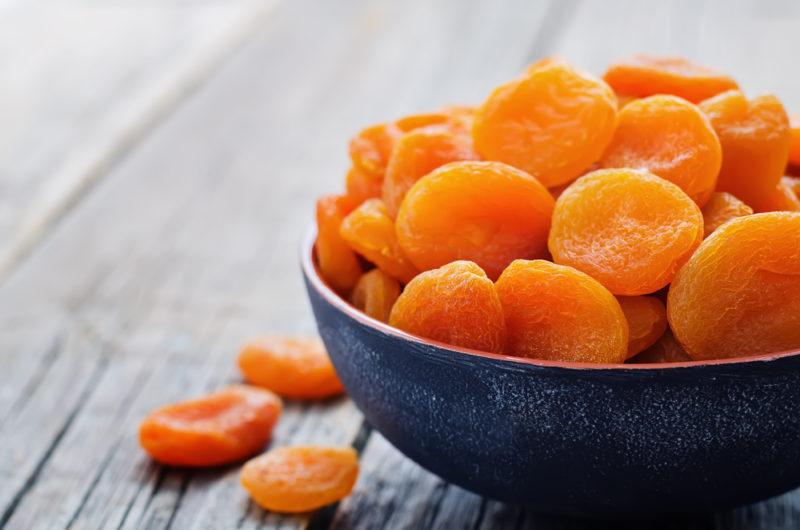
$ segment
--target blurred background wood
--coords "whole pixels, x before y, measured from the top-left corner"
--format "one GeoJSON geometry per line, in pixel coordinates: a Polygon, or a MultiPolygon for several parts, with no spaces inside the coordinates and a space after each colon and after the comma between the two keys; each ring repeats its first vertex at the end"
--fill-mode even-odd
{"type": "Polygon", "coordinates": [[[681,54],[734,73],[748,92],[776,91],[790,109],[800,109],[800,84],[795,57],[800,5],[796,1],[537,1],[213,0],[28,2],[0,1],[0,382],[0,528],[536,528],[679,528],[764,529],[800,527],[800,497],[796,492],[740,510],[683,520],[599,523],[541,516],[477,496],[445,483],[407,460],[367,426],[348,399],[310,405],[290,403],[276,433],[274,444],[309,442],[353,444],[362,450],[363,472],[355,493],[341,504],[307,516],[283,517],[266,513],[250,503],[238,484],[237,468],[186,472],[153,465],[139,450],[135,435],[139,419],[153,407],[237,381],[234,358],[241,341],[264,332],[314,333],[295,257],[316,196],[340,189],[347,165],[346,140],[363,125],[446,104],[479,102],[493,86],[515,75],[526,63],[553,52],[599,73],[611,59],[636,51],[681,54]]]}

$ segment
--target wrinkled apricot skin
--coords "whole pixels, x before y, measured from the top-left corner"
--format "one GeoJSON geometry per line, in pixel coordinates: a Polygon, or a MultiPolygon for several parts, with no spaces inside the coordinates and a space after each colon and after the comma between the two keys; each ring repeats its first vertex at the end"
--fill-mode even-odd
{"type": "Polygon", "coordinates": [[[748,101],[740,91],[728,91],[701,103],[700,108],[709,118],[719,138],[722,148],[723,159],[716,190],[731,193],[758,212],[770,210],[770,204],[787,164],[790,140],[788,118],[780,101],[772,95],[761,96],[748,101]]]}
{"type": "Polygon", "coordinates": [[[692,361],[692,359],[675,339],[671,331],[667,330],[658,340],[657,342],[628,361],[637,364],[647,363],[648,364],[682,362],[692,361]]]}
{"type": "Polygon", "coordinates": [[[316,205],[316,216],[318,233],[315,245],[317,260],[321,276],[338,292],[348,292],[354,286],[361,274],[362,270],[356,255],[340,235],[340,229],[343,219],[352,209],[353,205],[346,196],[330,195],[319,198],[316,205]]]}
{"type": "Polygon", "coordinates": [[[704,236],[705,238],[727,221],[739,217],[752,214],[754,210],[731,194],[724,192],[714,192],[702,210],[704,221],[704,236]]]}
{"type": "Polygon", "coordinates": [[[315,400],[328,398],[342,394],[344,390],[322,342],[318,339],[310,339],[275,336],[266,336],[246,343],[238,356],[238,364],[245,381],[251,384],[268,389],[286,398],[315,400]]]}
{"type": "Polygon", "coordinates": [[[563,61],[548,59],[532,65],[523,76],[497,88],[476,112],[473,128],[473,136],[476,149],[484,159],[503,162],[530,173],[548,188],[572,181],[600,157],[611,139],[616,125],[617,103],[613,91],[601,80],[575,69],[563,61]]]}
{"type": "Polygon", "coordinates": [[[263,508],[274,512],[287,513],[297,513],[308,512],[340,500],[347,496],[352,490],[357,480],[359,468],[356,451],[349,447],[295,446],[274,449],[265,454],[251,460],[243,466],[240,476],[241,483],[256,503],[263,508]]]}
{"type": "Polygon", "coordinates": [[[638,54],[625,59],[611,65],[602,78],[619,94],[634,97],[644,97],[660,94],[671,94],[696,103],[725,91],[738,88],[737,83],[731,78],[712,69],[697,65],[679,57],[660,57],[643,54],[638,54]]]}
{"type": "Polygon", "coordinates": [[[619,113],[618,126],[601,162],[602,166],[608,168],[643,168],[679,186],[701,207],[707,202],[715,187],[722,160],[720,143],[707,117],[694,105],[678,97],[666,95],[658,95],[637,100],[628,104],[619,113]]]}
{"type": "Polygon", "coordinates": [[[507,267],[498,280],[496,286],[506,320],[507,338],[506,354],[538,359],[592,363],[620,363],[625,360],[628,346],[628,326],[620,305],[611,293],[591,277],[573,268],[554,264],[543,260],[516,260],[507,267]]]}
{"type": "Polygon", "coordinates": [[[400,283],[380,269],[376,268],[362,275],[351,294],[351,301],[354,306],[373,318],[382,322],[388,322],[390,312],[401,291],[400,283]]]}
{"type": "Polygon", "coordinates": [[[626,358],[629,359],[656,343],[664,333],[667,327],[666,309],[661,300],[653,296],[637,296],[631,297],[621,296],[617,299],[628,323],[629,335],[626,358]]]}
{"type": "Polygon", "coordinates": [[[676,276],[670,288],[667,305],[669,322],[675,336],[691,357],[696,360],[736,357],[746,355],[777,352],[800,347],[800,213],[773,212],[740,217],[727,222],[710,235],[676,276]]]}
{"type": "Polygon", "coordinates": [[[421,273],[408,284],[394,305],[389,318],[390,325],[411,334],[453,345],[501,354],[505,347],[506,332],[504,316],[495,286],[478,265],[467,261],[455,261],[437,269],[421,273]]]}
{"type": "Polygon", "coordinates": [[[588,274],[597,280],[614,294],[632,296],[652,293],[667,285],[703,239],[703,219],[699,207],[677,186],[644,170],[622,169],[605,169],[590,173],[580,178],[564,191],[556,202],[549,239],[549,248],[555,262],[571,266],[588,274]]]}
{"type": "Polygon", "coordinates": [[[405,255],[399,244],[394,222],[389,216],[383,203],[380,199],[371,199],[364,202],[343,220],[340,230],[340,235],[353,250],[392,276],[404,283],[410,281],[418,272],[405,255]]]}
{"type": "Polygon", "coordinates": [[[382,192],[382,181],[377,179],[355,166],[350,168],[346,176],[345,187],[346,185],[346,195],[352,205],[358,205],[371,198],[380,197],[382,192]]]}
{"type": "Polygon", "coordinates": [[[351,139],[349,147],[350,158],[354,166],[381,183],[395,143],[403,133],[394,123],[384,123],[371,126],[364,129],[351,139]]]}
{"type": "Polygon", "coordinates": [[[234,385],[224,390],[199,398],[159,408],[146,417],[140,425],[139,435],[141,447],[155,460],[168,465],[194,467],[216,466],[239,461],[261,450],[269,440],[272,430],[282,411],[282,401],[270,391],[243,385],[234,385]]]}
{"type": "Polygon", "coordinates": [[[399,243],[405,254],[419,270],[429,270],[457,260],[472,260],[486,271],[490,278],[496,278],[509,263],[518,258],[537,258],[543,255],[553,207],[553,198],[535,178],[513,167],[497,162],[454,162],[441,167],[416,182],[406,195],[397,217],[396,226],[399,243]]]}
{"type": "Polygon", "coordinates": [[[472,145],[472,138],[467,131],[451,126],[440,125],[418,128],[404,135],[397,143],[389,162],[383,183],[382,196],[388,213],[392,218],[396,216],[403,198],[415,182],[435,169],[447,163],[465,160],[478,160],[479,158],[472,145]]]}

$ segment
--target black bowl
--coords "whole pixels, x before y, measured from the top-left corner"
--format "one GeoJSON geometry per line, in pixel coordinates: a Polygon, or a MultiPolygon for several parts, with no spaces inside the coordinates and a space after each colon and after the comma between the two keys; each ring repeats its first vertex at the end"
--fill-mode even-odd
{"type": "Polygon", "coordinates": [[[544,512],[586,516],[627,516],[693,513],[727,508],[764,499],[800,486],[800,351],[720,361],[641,365],[602,365],[548,362],[510,357],[450,346],[411,336],[364,315],[331,290],[320,277],[313,262],[313,231],[303,246],[302,266],[308,293],[320,333],[345,388],[371,425],[408,457],[444,479],[479,494],[544,512]]]}

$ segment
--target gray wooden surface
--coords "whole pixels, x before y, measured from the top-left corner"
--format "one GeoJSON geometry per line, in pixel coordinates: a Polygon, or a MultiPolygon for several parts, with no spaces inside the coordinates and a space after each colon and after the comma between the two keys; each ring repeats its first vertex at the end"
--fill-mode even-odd
{"type": "Polygon", "coordinates": [[[311,219],[314,196],[341,188],[346,165],[346,139],[365,124],[448,103],[470,103],[538,57],[555,53],[598,72],[613,58],[638,50],[683,54],[733,72],[749,92],[776,91],[789,107],[800,111],[800,77],[797,66],[800,3],[792,1],[698,1],[578,0],[526,1],[250,0],[0,1],[0,528],[47,528],[438,528],[650,528],[787,529],[800,527],[800,493],[794,492],[758,505],[687,520],[591,522],[540,516],[468,493],[418,468],[367,427],[348,399],[313,405],[289,403],[273,443],[352,443],[362,451],[362,476],[351,498],[310,516],[286,517],[266,513],[251,504],[239,486],[236,468],[185,472],[151,464],[135,441],[138,420],[153,407],[237,381],[234,358],[241,341],[263,332],[312,333],[313,326],[296,263],[297,243],[311,219]]]}

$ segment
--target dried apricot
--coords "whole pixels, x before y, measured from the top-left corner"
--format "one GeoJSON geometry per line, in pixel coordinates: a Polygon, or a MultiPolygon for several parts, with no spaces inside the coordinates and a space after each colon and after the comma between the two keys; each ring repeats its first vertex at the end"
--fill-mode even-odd
{"type": "Polygon", "coordinates": [[[722,225],[703,242],[692,257],[677,274],[670,288],[667,305],[669,322],[675,336],[693,359],[731,358],[744,355],[775,352],[800,347],[800,213],[771,212],[736,218],[722,225]]]}
{"type": "Polygon", "coordinates": [[[754,210],[731,194],[726,192],[714,192],[702,210],[704,221],[704,236],[706,237],[724,223],[734,218],[752,214],[754,210]]]}
{"type": "Polygon", "coordinates": [[[385,171],[395,143],[403,133],[395,123],[382,123],[365,128],[352,138],[349,145],[349,152],[353,165],[378,181],[382,181],[385,171]]]}
{"type": "Polygon", "coordinates": [[[618,125],[613,138],[601,161],[602,166],[609,168],[620,167],[643,168],[679,186],[700,206],[705,204],[714,190],[722,162],[720,143],[707,117],[694,105],[678,97],[667,95],[657,95],[631,102],[620,111],[618,125]]]}
{"type": "Polygon", "coordinates": [[[549,239],[549,249],[556,263],[572,266],[590,275],[616,295],[637,295],[655,292],[670,283],[676,272],[691,255],[703,238],[703,219],[699,207],[677,186],[644,170],[624,169],[605,169],[590,173],[580,178],[564,191],[556,202],[549,239]]]}
{"type": "Polygon", "coordinates": [[[347,292],[354,286],[361,274],[362,270],[356,255],[340,235],[340,228],[343,220],[352,208],[352,203],[346,196],[336,195],[330,195],[319,198],[316,205],[316,216],[318,232],[315,246],[317,261],[322,277],[336,290],[340,292],[347,292]]]}
{"type": "Polygon", "coordinates": [[[399,119],[395,123],[400,130],[406,133],[416,129],[433,125],[445,125],[460,128],[468,132],[471,126],[475,111],[475,107],[453,105],[445,107],[436,112],[409,115],[399,119]]]}
{"type": "Polygon", "coordinates": [[[270,390],[284,397],[296,399],[321,399],[339,395],[344,391],[322,342],[318,339],[311,339],[276,336],[266,336],[246,343],[238,356],[238,364],[243,377],[247,382],[270,390]]]}
{"type": "Polygon", "coordinates": [[[169,465],[199,467],[220,465],[239,461],[261,450],[269,440],[272,430],[282,411],[282,401],[270,391],[243,385],[235,385],[206,396],[162,407],[149,414],[141,423],[139,432],[140,444],[153,459],[169,465]]]}
{"type": "Polygon", "coordinates": [[[383,202],[379,199],[368,199],[346,217],[343,221],[339,233],[351,248],[371,262],[392,276],[404,283],[410,281],[418,272],[405,255],[398,242],[394,221],[389,217],[383,202]]]}
{"type": "Polygon", "coordinates": [[[380,269],[376,268],[362,275],[351,294],[351,301],[355,307],[361,310],[371,317],[384,322],[388,322],[390,312],[401,291],[400,285],[397,280],[387,274],[380,269]]]}
{"type": "Polygon", "coordinates": [[[636,364],[646,363],[660,363],[683,362],[691,361],[692,359],[675,339],[669,328],[658,340],[657,342],[628,361],[636,364]]]}
{"type": "Polygon", "coordinates": [[[380,197],[382,192],[382,180],[378,179],[362,170],[354,166],[348,170],[345,183],[346,194],[351,203],[355,205],[359,205],[366,200],[372,198],[380,197]]]}
{"type": "Polygon", "coordinates": [[[625,360],[628,344],[628,326],[620,305],[611,293],[593,278],[575,269],[541,260],[515,260],[501,273],[496,286],[506,321],[507,343],[506,352],[510,355],[549,360],[594,363],[620,363],[625,360]]]}
{"type": "Polygon", "coordinates": [[[776,97],[769,95],[747,100],[741,91],[728,91],[701,103],[700,107],[710,119],[722,145],[723,161],[717,184],[717,190],[731,193],[750,206],[757,212],[769,210],[769,204],[787,165],[790,137],[788,118],[782,104],[776,97]]]}
{"type": "Polygon", "coordinates": [[[382,196],[388,213],[392,218],[396,216],[404,196],[417,180],[446,163],[464,160],[478,160],[479,158],[472,145],[472,138],[467,131],[453,126],[439,125],[418,128],[404,135],[397,143],[389,162],[383,183],[382,196]]]}
{"type": "Polygon", "coordinates": [[[664,333],[667,327],[666,309],[661,300],[653,296],[621,296],[617,298],[628,324],[629,334],[626,358],[631,358],[654,344],[664,333]]]}
{"type": "Polygon", "coordinates": [[[675,95],[694,103],[698,102],[730,89],[737,89],[737,84],[731,77],[706,67],[694,64],[683,58],[677,57],[662,57],[643,54],[638,54],[612,64],[603,76],[604,80],[619,94],[637,97],[645,97],[658,94],[668,94],[675,95]]]}
{"type": "Polygon", "coordinates": [[[476,112],[473,128],[474,143],[479,154],[485,159],[504,162],[530,173],[549,188],[572,181],[601,156],[612,137],[616,123],[616,99],[614,93],[604,82],[571,66],[564,61],[549,59],[534,64],[519,78],[495,89],[476,112]]]}
{"type": "Polygon", "coordinates": [[[774,211],[791,211],[796,212],[800,211],[800,198],[795,192],[792,183],[783,177],[771,192],[765,194],[760,198],[759,203],[761,211],[765,212],[774,211]]]}
{"type": "Polygon", "coordinates": [[[504,349],[506,331],[502,308],[495,286],[478,265],[467,261],[455,261],[436,269],[421,273],[408,284],[394,305],[389,318],[390,325],[418,336],[458,346],[499,353],[504,349]]]}
{"type": "Polygon", "coordinates": [[[266,453],[247,462],[241,470],[240,479],[242,485],[258,505],[270,511],[288,513],[298,513],[310,511],[340,500],[348,495],[356,483],[359,468],[357,453],[350,447],[292,446],[273,449],[266,453]]]}
{"type": "Polygon", "coordinates": [[[498,162],[454,162],[441,167],[416,182],[406,195],[396,220],[398,240],[406,255],[419,270],[428,270],[459,259],[474,261],[492,278],[496,278],[513,259],[541,257],[544,251],[553,207],[553,198],[537,180],[522,171],[498,162]]]}
{"type": "Polygon", "coordinates": [[[797,167],[800,166],[800,115],[790,115],[790,138],[791,136],[789,155],[788,161],[789,165],[797,167]]]}

